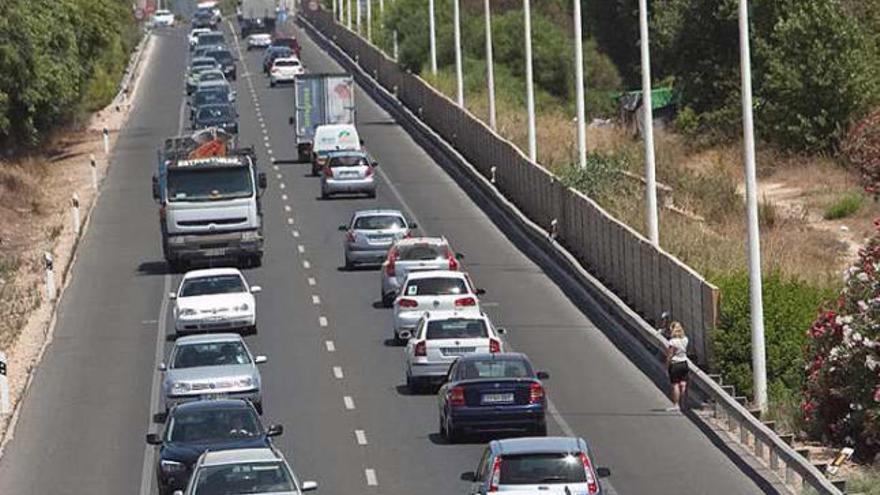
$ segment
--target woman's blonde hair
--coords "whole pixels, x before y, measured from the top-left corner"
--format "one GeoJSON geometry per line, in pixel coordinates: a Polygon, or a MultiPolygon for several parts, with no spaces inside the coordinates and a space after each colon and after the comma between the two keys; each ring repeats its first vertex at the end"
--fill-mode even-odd
{"type": "Polygon", "coordinates": [[[686,336],[683,325],[677,321],[673,321],[670,325],[670,334],[672,338],[682,338],[686,336]]]}

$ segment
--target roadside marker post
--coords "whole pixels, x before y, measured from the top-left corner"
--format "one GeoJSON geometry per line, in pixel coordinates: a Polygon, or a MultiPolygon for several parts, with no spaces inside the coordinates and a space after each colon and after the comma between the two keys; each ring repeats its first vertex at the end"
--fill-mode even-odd
{"type": "Polygon", "coordinates": [[[104,152],[105,156],[109,155],[109,129],[105,126],[102,131],[103,143],[104,152]]]}
{"type": "Polygon", "coordinates": [[[94,154],[90,154],[90,165],[92,182],[93,190],[97,190],[98,186],[97,169],[97,163],[94,154]]]}
{"type": "Polygon", "coordinates": [[[47,300],[51,301],[55,299],[56,293],[55,287],[54,264],[54,259],[50,252],[45,252],[44,255],[46,293],[47,300]]]}
{"type": "Polygon", "coordinates": [[[79,235],[81,226],[80,217],[80,207],[78,194],[74,192],[71,203],[72,213],[73,228],[74,234],[79,235]]]}
{"type": "Polygon", "coordinates": [[[7,415],[12,413],[7,374],[8,375],[8,363],[6,355],[0,350],[0,415],[7,415]]]}

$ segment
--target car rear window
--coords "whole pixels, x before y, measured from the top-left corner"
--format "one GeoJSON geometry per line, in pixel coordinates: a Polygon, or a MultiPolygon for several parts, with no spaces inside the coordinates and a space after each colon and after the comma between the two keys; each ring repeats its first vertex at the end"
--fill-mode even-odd
{"type": "Polygon", "coordinates": [[[301,65],[299,61],[293,60],[277,60],[274,64],[278,67],[298,67],[301,65]]]}
{"type": "Polygon", "coordinates": [[[518,359],[491,359],[487,360],[473,360],[463,362],[459,373],[462,379],[483,379],[506,378],[525,378],[533,376],[531,368],[525,361],[518,359]]]}
{"type": "Polygon", "coordinates": [[[441,277],[435,278],[426,278],[413,280],[408,283],[404,292],[405,296],[455,295],[465,294],[469,292],[464,280],[460,278],[441,277]]]}
{"type": "Polygon", "coordinates": [[[222,44],[224,41],[223,35],[218,33],[206,33],[198,36],[198,45],[207,45],[222,44]]]}
{"type": "Polygon", "coordinates": [[[226,106],[208,106],[199,108],[197,116],[197,120],[205,120],[229,118],[232,115],[230,107],[226,106]]]}
{"type": "Polygon", "coordinates": [[[178,411],[171,417],[168,428],[168,440],[172,442],[196,442],[230,440],[240,438],[250,438],[258,436],[262,433],[259,421],[253,411],[248,408],[241,408],[219,409],[208,409],[188,411],[178,411]]]}
{"type": "Polygon", "coordinates": [[[240,276],[232,274],[227,275],[221,275],[197,277],[188,279],[185,281],[181,290],[180,297],[189,297],[205,295],[218,294],[238,293],[245,292],[245,286],[240,276]]]}
{"type": "Polygon", "coordinates": [[[353,228],[357,230],[374,230],[397,229],[405,228],[406,224],[402,217],[395,215],[371,215],[357,218],[354,223],[353,228]]]}
{"type": "Polygon", "coordinates": [[[500,479],[499,483],[503,485],[527,485],[553,483],[586,483],[586,476],[583,463],[579,455],[570,453],[542,453],[540,454],[506,455],[502,457],[500,479]]]}
{"type": "Polygon", "coordinates": [[[436,320],[428,322],[425,339],[456,339],[479,338],[484,338],[488,337],[488,331],[485,322],[480,319],[450,319],[446,320],[436,320]]]}
{"type": "Polygon", "coordinates": [[[398,260],[432,260],[445,257],[447,249],[442,245],[420,244],[414,244],[412,245],[408,245],[400,246],[398,250],[399,255],[398,260]]]}
{"type": "Polygon", "coordinates": [[[248,364],[251,362],[249,355],[241,342],[229,341],[231,342],[219,342],[186,344],[179,346],[175,354],[172,368],[177,369],[210,366],[222,366],[248,364]]]}
{"type": "Polygon", "coordinates": [[[341,156],[331,157],[329,161],[329,165],[331,168],[342,167],[369,166],[367,159],[363,156],[357,155],[351,155],[349,156],[341,156]]]}

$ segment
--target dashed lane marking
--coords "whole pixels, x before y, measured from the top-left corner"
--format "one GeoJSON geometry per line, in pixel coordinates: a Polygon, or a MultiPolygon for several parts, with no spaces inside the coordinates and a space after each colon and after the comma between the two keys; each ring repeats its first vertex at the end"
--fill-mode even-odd
{"type": "Polygon", "coordinates": [[[316,281],[315,278],[311,277],[308,277],[307,281],[309,286],[314,286],[316,285],[316,281]]]}
{"type": "Polygon", "coordinates": [[[302,254],[303,253],[305,252],[305,246],[301,244],[300,243],[297,247],[298,252],[302,254]]]}
{"type": "Polygon", "coordinates": [[[355,434],[356,440],[358,445],[367,445],[367,441],[366,436],[364,430],[355,430],[355,434]]]}
{"type": "Polygon", "coordinates": [[[294,223],[294,219],[292,217],[288,217],[290,218],[287,218],[287,222],[290,226],[291,225],[294,223]]]}
{"type": "Polygon", "coordinates": [[[286,187],[285,183],[281,182],[280,184],[279,182],[279,188],[281,189],[285,189],[286,187]]]}
{"type": "Polygon", "coordinates": [[[303,268],[306,269],[310,269],[311,267],[311,265],[309,261],[308,260],[304,260],[302,263],[303,268]]]}
{"type": "Polygon", "coordinates": [[[291,207],[288,205],[284,205],[284,208],[285,212],[289,212],[291,211],[291,207]]]}
{"type": "Polygon", "coordinates": [[[378,483],[375,470],[368,467],[365,471],[366,481],[368,486],[377,486],[378,483]]]}
{"type": "Polygon", "coordinates": [[[292,234],[294,238],[298,238],[300,235],[299,231],[293,229],[292,234]]]}
{"type": "MultiPolygon", "coordinates": [[[[281,197],[283,201],[287,201],[288,200],[288,196],[286,194],[282,194],[281,197]]],[[[276,166],[277,168],[277,165],[276,166]]]]}
{"type": "MultiPolygon", "coordinates": [[[[320,316],[318,320],[319,322],[319,326],[322,327],[327,327],[328,325],[328,321],[326,317],[324,316],[320,316]]],[[[318,296],[314,296],[312,297],[316,297],[318,296]]]]}
{"type": "Polygon", "coordinates": [[[335,343],[331,340],[327,340],[326,342],[325,340],[325,345],[327,352],[335,352],[336,348],[335,347],[335,343]]]}
{"type": "Polygon", "coordinates": [[[344,379],[343,369],[339,366],[334,366],[333,369],[333,374],[336,379],[344,379]]]}
{"type": "Polygon", "coordinates": [[[355,408],[355,404],[353,398],[349,396],[344,396],[343,399],[345,407],[348,410],[354,410],[355,408]]]}
{"type": "Polygon", "coordinates": [[[321,304],[320,297],[317,295],[313,295],[311,296],[312,304],[315,305],[319,305],[321,304]]]}

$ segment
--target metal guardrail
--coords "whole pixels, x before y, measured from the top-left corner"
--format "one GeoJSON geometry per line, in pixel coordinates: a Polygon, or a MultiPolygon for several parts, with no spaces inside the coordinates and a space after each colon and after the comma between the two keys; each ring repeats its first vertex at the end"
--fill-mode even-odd
{"type": "MultiPolygon", "coordinates": [[[[546,253],[555,253],[564,266],[605,309],[656,356],[664,355],[667,340],[614,292],[587,270],[596,266],[584,262],[585,255],[560,242],[569,239],[606,244],[607,248],[588,257],[594,263],[620,263],[621,255],[608,251],[622,247],[649,252],[652,260],[669,255],[643,243],[619,243],[620,236],[629,236],[644,241],[639,235],[613,218],[600,226],[594,216],[565,216],[566,225],[558,221],[551,227],[551,217],[540,207],[550,205],[569,214],[575,208],[592,208],[597,213],[608,215],[589,198],[562,185],[543,167],[527,160],[521,152],[478,120],[417,77],[403,72],[395,62],[345,27],[335,23],[331,13],[303,11],[300,16],[305,25],[354,72],[360,83],[368,87],[405,118],[407,127],[420,133],[468,174],[478,188],[488,193],[495,204],[519,222],[531,239],[544,247],[546,253]],[[461,147],[475,145],[485,149],[474,153],[479,161],[512,146],[514,153],[506,153],[511,162],[530,166],[510,166],[500,178],[494,160],[481,163],[465,153],[461,147]],[[454,125],[436,120],[442,117],[473,120],[484,130],[471,136],[456,134],[454,125]],[[445,105],[440,115],[429,119],[424,104],[430,99],[436,105],[445,105]],[[532,217],[531,212],[544,213],[532,217]],[[560,240],[560,230],[566,234],[560,240]]],[[[692,385],[713,408],[715,418],[725,423],[730,432],[739,434],[740,443],[751,451],[776,476],[791,486],[812,489],[822,495],[840,495],[844,494],[814,466],[759,420],[694,363],[689,363],[692,385]]],[[[717,312],[717,290],[701,288],[700,298],[712,297],[712,308],[717,312]]],[[[673,258],[663,270],[677,269],[686,274],[697,275],[673,258]]],[[[615,279],[610,281],[625,284],[638,285],[639,279],[615,279]]],[[[648,284],[643,293],[666,289],[648,284]]],[[[665,300],[661,299],[655,303],[662,309],[665,300]]],[[[653,269],[660,267],[652,262],[649,266],[653,269]]]]}
{"type": "Polygon", "coordinates": [[[130,88],[143,54],[144,48],[151,35],[150,30],[145,30],[143,35],[131,56],[119,85],[118,91],[111,104],[115,107],[122,103],[128,96],[130,88]]]}

